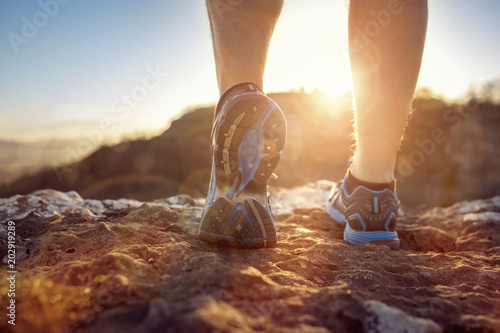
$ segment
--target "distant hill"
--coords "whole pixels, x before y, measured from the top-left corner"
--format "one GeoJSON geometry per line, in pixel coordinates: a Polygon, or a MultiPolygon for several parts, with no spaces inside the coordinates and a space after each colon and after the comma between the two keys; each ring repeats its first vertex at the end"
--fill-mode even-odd
{"type": "MultiPolygon", "coordinates": [[[[78,156],[74,156],[69,159],[64,159],[66,149],[75,149],[81,141],[73,139],[55,139],[53,140],[44,140],[28,142],[20,142],[0,140],[0,184],[5,184],[10,183],[21,176],[28,174],[33,174],[39,171],[45,166],[56,165],[60,165],[62,161],[75,162],[79,160],[78,156]]],[[[86,154],[79,156],[84,157],[97,148],[96,143],[91,143],[87,147],[86,154]]]]}
{"type": "MultiPolygon", "coordinates": [[[[127,197],[142,200],[150,200],[182,193],[203,197],[207,190],[211,165],[210,134],[214,107],[203,107],[183,115],[162,134],[149,140],[138,140],[100,148],[82,161],[58,168],[46,169],[33,175],[21,177],[9,184],[0,187],[0,197],[6,197],[16,194],[25,194],[38,189],[51,188],[63,191],[76,190],[85,197],[98,199],[127,197]]],[[[491,197],[500,193],[500,159],[498,155],[500,115],[500,107],[487,103],[478,103],[473,100],[467,105],[449,105],[442,101],[430,98],[415,100],[413,114],[406,131],[397,168],[398,193],[404,204],[413,205],[427,202],[433,205],[448,205],[460,200],[491,197]]],[[[282,108],[287,117],[288,137],[281,161],[275,172],[280,178],[271,182],[273,186],[290,187],[321,179],[338,180],[343,176],[347,167],[347,160],[351,153],[352,112],[349,95],[334,101],[319,93],[312,94],[298,93],[279,93],[270,95],[282,108]]]]}

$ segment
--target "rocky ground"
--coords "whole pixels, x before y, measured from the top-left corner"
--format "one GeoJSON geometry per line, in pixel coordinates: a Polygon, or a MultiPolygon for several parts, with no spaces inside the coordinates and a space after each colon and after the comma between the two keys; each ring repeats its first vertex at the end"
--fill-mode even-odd
{"type": "Polygon", "coordinates": [[[279,238],[278,247],[273,249],[241,250],[214,247],[197,239],[196,234],[204,200],[182,195],[145,203],[132,200],[84,200],[75,192],[65,193],[47,190],[0,200],[2,276],[7,272],[6,221],[16,221],[17,245],[16,326],[9,325],[5,316],[8,284],[4,277],[0,282],[1,312],[0,327],[3,332],[337,332],[500,332],[500,196],[485,200],[462,202],[446,208],[413,208],[405,211],[398,225],[401,242],[400,251],[391,251],[388,247],[368,245],[357,247],[348,246],[342,239],[342,228],[334,223],[321,207],[333,183],[317,182],[309,186],[275,192],[273,202],[279,238]]]}

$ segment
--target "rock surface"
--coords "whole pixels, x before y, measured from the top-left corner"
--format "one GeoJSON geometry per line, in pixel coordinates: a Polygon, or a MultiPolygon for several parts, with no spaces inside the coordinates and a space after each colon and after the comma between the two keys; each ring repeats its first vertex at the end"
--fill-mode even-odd
{"type": "MultiPolygon", "coordinates": [[[[204,200],[182,195],[145,203],[133,200],[84,200],[75,192],[44,190],[0,200],[0,219],[2,274],[7,271],[6,221],[15,221],[17,237],[16,326],[8,325],[6,315],[0,316],[0,329],[4,332],[345,332],[500,332],[500,196],[484,200],[461,202],[446,208],[412,208],[406,210],[398,225],[402,250],[392,252],[388,247],[368,245],[353,248],[342,240],[342,229],[329,218],[322,207],[332,182],[317,182],[305,187],[279,191],[272,196],[279,238],[278,247],[273,249],[245,250],[215,247],[198,240],[196,234],[204,200]]],[[[0,280],[2,314],[7,306],[7,281],[0,280]]]]}

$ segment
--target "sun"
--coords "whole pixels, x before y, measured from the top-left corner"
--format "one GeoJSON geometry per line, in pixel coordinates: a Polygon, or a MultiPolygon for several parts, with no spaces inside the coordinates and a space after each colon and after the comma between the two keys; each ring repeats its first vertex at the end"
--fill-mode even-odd
{"type": "Polygon", "coordinates": [[[346,50],[347,40],[347,12],[344,3],[322,0],[308,3],[292,2],[285,6],[277,25],[272,39],[268,55],[265,78],[265,91],[286,91],[303,87],[309,92],[318,89],[333,97],[337,96],[351,89],[352,85],[348,58],[346,50]]]}

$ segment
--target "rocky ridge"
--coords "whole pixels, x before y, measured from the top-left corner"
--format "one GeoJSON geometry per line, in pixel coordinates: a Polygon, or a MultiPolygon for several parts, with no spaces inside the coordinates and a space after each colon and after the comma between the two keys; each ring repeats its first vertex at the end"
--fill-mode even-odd
{"type": "MultiPolygon", "coordinates": [[[[62,152],[61,158],[68,163],[46,169],[32,175],[25,175],[0,186],[0,197],[8,197],[18,194],[28,194],[36,190],[50,188],[65,192],[75,190],[84,198],[102,199],[127,197],[142,201],[147,201],[179,194],[186,194],[196,197],[203,197],[207,191],[211,169],[210,135],[214,110],[214,106],[195,109],[178,117],[164,133],[149,140],[139,140],[121,143],[115,146],[104,146],[93,152],[81,148],[90,145],[84,138],[74,149],[69,144],[62,152]]],[[[407,204],[413,206],[425,203],[435,206],[448,206],[459,201],[496,196],[500,194],[500,157],[498,153],[500,117],[500,106],[472,99],[463,104],[449,104],[435,98],[417,98],[414,102],[412,115],[407,127],[396,166],[396,177],[398,181],[398,196],[407,204]]],[[[349,93],[335,100],[321,93],[290,93],[269,94],[283,109],[287,120],[288,134],[283,154],[275,173],[280,177],[271,184],[281,187],[299,186],[322,179],[339,180],[345,175],[348,159],[352,154],[351,148],[354,143],[350,138],[352,131],[352,97],[349,93]]],[[[4,160],[13,162],[13,157],[5,156],[4,160]]]]}

